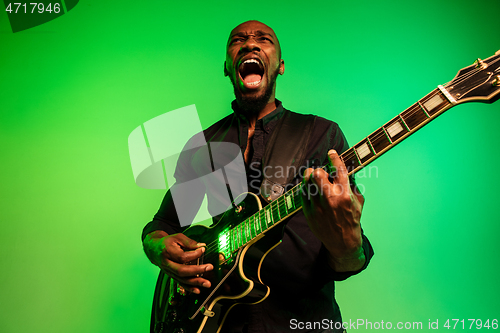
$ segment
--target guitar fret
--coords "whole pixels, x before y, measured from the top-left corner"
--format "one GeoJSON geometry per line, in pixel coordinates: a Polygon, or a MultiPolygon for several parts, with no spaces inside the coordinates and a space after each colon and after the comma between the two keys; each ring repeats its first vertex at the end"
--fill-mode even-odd
{"type": "Polygon", "coordinates": [[[391,145],[393,142],[389,135],[384,127],[382,127],[383,130],[386,136],[390,143],[391,145]]]}
{"type": "Polygon", "coordinates": [[[254,215],[253,218],[254,216],[254,222],[257,234],[260,234],[262,231],[260,224],[258,221],[258,215],[254,215]]]}
{"type": "Polygon", "coordinates": [[[242,245],[246,244],[247,240],[247,236],[245,232],[245,221],[244,221],[240,224],[241,228],[241,240],[243,244],[240,245],[242,245]]]}
{"type": "Polygon", "coordinates": [[[247,228],[246,226],[247,232],[247,239],[249,242],[252,238],[252,228],[251,228],[252,226],[249,218],[248,220],[247,218],[246,222],[247,228]]]}
{"type": "Polygon", "coordinates": [[[350,148],[340,155],[345,164],[348,171],[349,172],[353,171],[355,169],[360,166],[360,163],[358,158],[353,148],[350,148]]]}
{"type": "Polygon", "coordinates": [[[267,230],[267,224],[264,216],[262,215],[264,215],[264,211],[262,209],[259,213],[259,220],[262,227],[262,230],[267,230]]]}
{"type": "Polygon", "coordinates": [[[376,153],[370,140],[368,136],[367,138],[366,138],[369,145],[370,149],[375,156],[376,153]]]}
{"type": "Polygon", "coordinates": [[[288,214],[288,212],[285,201],[285,197],[283,196],[279,198],[278,199],[278,206],[280,210],[280,216],[286,217],[288,214]],[[279,199],[281,199],[281,203],[279,203],[279,199]]]}
{"type": "Polygon", "coordinates": [[[401,114],[398,115],[399,118],[402,122],[408,132],[410,132],[410,129],[403,118],[402,119],[401,114]]]}
{"type": "Polygon", "coordinates": [[[301,191],[303,190],[301,185],[298,186],[296,191],[293,195],[293,202],[295,207],[300,207],[302,206],[302,202],[301,191]]]}
{"type": "Polygon", "coordinates": [[[232,235],[234,247],[234,249],[237,249],[239,247],[238,244],[237,236],[236,227],[233,227],[232,231],[232,235]]]}
{"type": "Polygon", "coordinates": [[[238,247],[241,247],[242,243],[240,230],[240,226],[239,224],[236,228],[237,237],[238,241],[238,247]]]}
{"type": "Polygon", "coordinates": [[[450,103],[447,99],[439,90],[435,89],[435,90],[422,99],[420,100],[422,105],[427,111],[430,116],[432,116],[438,112],[440,110],[445,107],[449,105],[450,103]]]}
{"type": "Polygon", "coordinates": [[[244,221],[245,231],[245,241],[246,239],[245,243],[249,242],[250,238],[251,240],[249,226],[248,220],[246,220],[244,221]]]}
{"type": "Polygon", "coordinates": [[[238,233],[240,240],[240,245],[241,247],[244,243],[244,240],[243,229],[241,224],[239,224],[238,227],[238,233]]]}
{"type": "Polygon", "coordinates": [[[248,242],[252,239],[251,232],[251,224],[248,218],[245,222],[246,226],[247,236],[247,242],[248,242]]]}
{"type": "Polygon", "coordinates": [[[401,117],[403,118],[405,122],[408,126],[410,130],[412,130],[421,124],[429,119],[427,114],[422,111],[424,110],[420,107],[420,103],[416,104],[415,104],[409,108],[405,111],[401,113],[401,117]]]}
{"type": "Polygon", "coordinates": [[[360,166],[362,164],[361,160],[358,154],[356,149],[353,147],[352,151],[353,149],[353,153],[354,152],[360,166]]]}
{"type": "Polygon", "coordinates": [[[394,118],[390,121],[390,122],[383,126],[386,131],[391,139],[392,142],[396,141],[410,131],[406,130],[405,132],[405,127],[401,120],[400,121],[399,116],[398,116],[394,118]]]}
{"type": "Polygon", "coordinates": [[[369,146],[370,144],[368,138],[358,143],[355,147],[354,145],[355,151],[356,151],[361,164],[365,163],[367,161],[375,155],[372,151],[369,146]]]}
{"type": "Polygon", "coordinates": [[[286,199],[286,204],[288,208],[289,211],[294,209],[293,202],[290,194],[287,194],[285,195],[286,199]]]}
{"type": "Polygon", "coordinates": [[[252,217],[252,226],[255,233],[256,234],[252,237],[256,237],[259,233],[260,235],[259,227],[257,223],[256,224],[256,219],[255,215],[253,216],[252,217]]]}
{"type": "Polygon", "coordinates": [[[274,225],[278,220],[279,222],[279,216],[277,216],[277,213],[275,207],[275,201],[273,201],[270,205],[270,214],[274,225]]]}
{"type": "Polygon", "coordinates": [[[246,243],[246,239],[244,231],[244,223],[240,224],[240,233],[242,246],[246,243]]]}
{"type": "Polygon", "coordinates": [[[241,246],[240,242],[239,231],[238,233],[238,229],[237,227],[234,229],[235,231],[236,244],[238,248],[241,246]]]}
{"type": "Polygon", "coordinates": [[[417,102],[418,105],[428,118],[430,118],[430,116],[425,109],[421,104],[420,102],[417,102]]]}
{"type": "Polygon", "coordinates": [[[239,230],[240,226],[238,225],[235,230],[236,230],[237,244],[238,248],[241,247],[242,244],[241,239],[241,235],[239,230]]]}
{"type": "Polygon", "coordinates": [[[252,217],[250,217],[249,220],[250,237],[250,239],[254,239],[256,236],[256,232],[254,222],[252,221],[252,217]]]}
{"type": "Polygon", "coordinates": [[[269,205],[267,208],[266,206],[266,222],[269,227],[270,223],[272,226],[272,216],[269,209],[269,205]]]}
{"type": "Polygon", "coordinates": [[[392,142],[391,142],[389,137],[384,128],[382,127],[370,135],[369,134],[368,138],[372,144],[373,149],[374,149],[376,154],[380,153],[382,151],[387,147],[391,145],[392,142]]]}
{"type": "Polygon", "coordinates": [[[274,220],[277,221],[281,220],[281,218],[279,210],[278,201],[276,200],[272,203],[276,203],[272,209],[274,220]],[[275,217],[277,214],[277,218],[275,217]]]}

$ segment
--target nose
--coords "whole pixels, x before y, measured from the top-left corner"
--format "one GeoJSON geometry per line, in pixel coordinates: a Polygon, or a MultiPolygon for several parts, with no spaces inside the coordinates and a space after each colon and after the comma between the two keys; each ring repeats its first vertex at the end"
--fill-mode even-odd
{"type": "Polygon", "coordinates": [[[242,46],[241,45],[240,51],[252,52],[253,51],[260,51],[261,49],[259,45],[253,36],[249,36],[249,37],[242,46]]]}

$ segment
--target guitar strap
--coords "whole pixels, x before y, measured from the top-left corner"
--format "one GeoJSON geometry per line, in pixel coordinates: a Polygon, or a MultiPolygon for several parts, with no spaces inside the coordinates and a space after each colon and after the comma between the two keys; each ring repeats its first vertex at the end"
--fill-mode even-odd
{"type": "Polygon", "coordinates": [[[269,202],[274,200],[284,193],[286,185],[290,183],[299,171],[304,162],[307,146],[314,127],[316,116],[294,113],[284,109],[284,114],[278,122],[266,146],[262,161],[263,179],[260,190],[263,198],[269,202]]]}

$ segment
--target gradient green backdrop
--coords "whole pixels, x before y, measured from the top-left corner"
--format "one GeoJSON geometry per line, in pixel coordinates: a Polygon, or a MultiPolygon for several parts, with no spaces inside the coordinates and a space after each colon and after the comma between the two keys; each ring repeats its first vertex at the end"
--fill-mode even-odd
{"type": "MultiPolygon", "coordinates": [[[[1,198],[0,331],[4,333],[25,332],[146,332],[157,269],[143,256],[140,235],[143,225],[151,219],[163,197],[163,191],[142,189],[134,184],[128,153],[127,138],[131,131],[142,123],[165,112],[195,103],[204,128],[229,113],[233,90],[223,72],[226,39],[230,30],[243,20],[258,19],[272,26],[280,38],[286,67],[285,75],[278,79],[277,97],[290,109],[304,113],[313,113],[339,122],[351,144],[358,141],[480,57],[485,59],[500,48],[498,21],[500,1],[429,0],[409,1],[259,1],[89,1],[81,1],[70,13],[45,24],[13,35],[5,12],[0,13],[0,86],[1,198]]],[[[373,164],[371,173],[357,179],[367,190],[362,224],[377,253],[366,272],[337,284],[337,296],[345,320],[366,319],[373,322],[421,321],[427,328],[428,320],[465,319],[500,319],[498,251],[500,175],[497,171],[500,111],[500,102],[492,105],[473,103],[455,107],[373,164]]]]}

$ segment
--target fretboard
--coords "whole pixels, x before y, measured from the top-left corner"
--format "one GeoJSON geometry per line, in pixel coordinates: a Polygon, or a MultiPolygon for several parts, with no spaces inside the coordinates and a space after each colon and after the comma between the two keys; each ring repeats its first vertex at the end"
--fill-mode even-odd
{"type": "Polygon", "coordinates": [[[355,145],[340,155],[345,164],[350,175],[358,171],[392,148],[448,109],[452,107],[456,103],[452,96],[448,93],[444,87],[440,86],[411,106],[355,145]]]}
{"type": "MultiPolygon", "coordinates": [[[[340,155],[346,166],[350,175],[360,170],[444,112],[456,104],[453,98],[443,86],[437,88],[368,136],[340,155]]],[[[301,183],[290,190],[250,217],[232,229],[225,230],[223,237],[225,239],[223,251],[234,252],[246,245],[302,208],[301,183]]]]}

